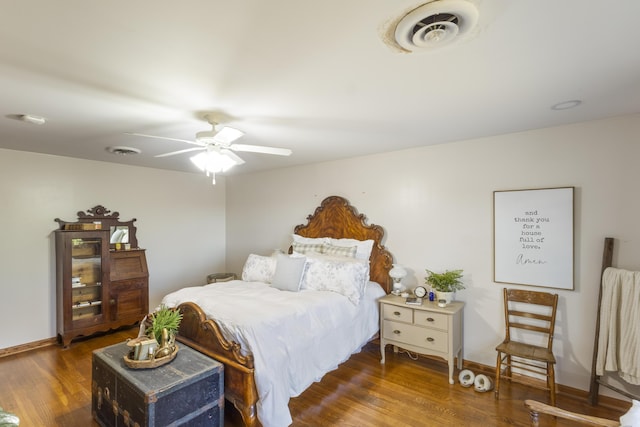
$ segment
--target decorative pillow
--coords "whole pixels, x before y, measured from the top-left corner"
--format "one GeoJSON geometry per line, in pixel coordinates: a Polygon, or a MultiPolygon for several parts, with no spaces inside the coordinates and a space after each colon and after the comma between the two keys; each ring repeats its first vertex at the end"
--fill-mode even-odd
{"type": "Polygon", "coordinates": [[[330,239],[326,237],[316,238],[310,238],[301,236],[296,234],[292,234],[292,238],[293,242],[297,243],[308,244],[320,244],[329,243],[330,239]]]}
{"type": "Polygon", "coordinates": [[[346,247],[356,246],[357,248],[356,254],[355,258],[365,260],[369,260],[375,241],[370,239],[363,241],[352,239],[342,238],[344,239],[338,239],[330,238],[328,243],[335,246],[348,246],[346,247]]]}
{"type": "Polygon", "coordinates": [[[324,244],[322,249],[322,253],[326,255],[341,257],[355,258],[357,250],[357,246],[337,246],[330,244],[324,244]]]}
{"type": "Polygon", "coordinates": [[[247,259],[243,268],[242,275],[242,280],[267,283],[271,283],[276,269],[276,265],[277,261],[275,257],[269,257],[250,254],[247,259]]]}
{"type": "Polygon", "coordinates": [[[292,244],[292,248],[294,253],[302,254],[315,253],[319,254],[323,253],[324,245],[323,243],[299,243],[294,241],[292,244]]]}
{"type": "Polygon", "coordinates": [[[302,257],[292,257],[282,254],[278,254],[275,272],[271,284],[272,287],[285,291],[298,292],[300,288],[302,278],[305,267],[306,258],[302,257]]]}
{"type": "Polygon", "coordinates": [[[369,262],[355,259],[341,258],[318,256],[311,256],[307,258],[307,265],[302,282],[301,289],[305,289],[321,291],[330,291],[338,293],[348,298],[354,305],[358,305],[363,295],[366,284],[369,278],[369,262]]]}

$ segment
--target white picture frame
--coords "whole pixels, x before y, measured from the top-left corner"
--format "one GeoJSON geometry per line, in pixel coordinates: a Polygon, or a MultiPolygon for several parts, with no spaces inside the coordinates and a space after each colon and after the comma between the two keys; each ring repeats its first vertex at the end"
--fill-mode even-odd
{"type": "Polygon", "coordinates": [[[574,187],[494,191],[494,282],[536,286],[570,290],[574,290],[574,187]]]}

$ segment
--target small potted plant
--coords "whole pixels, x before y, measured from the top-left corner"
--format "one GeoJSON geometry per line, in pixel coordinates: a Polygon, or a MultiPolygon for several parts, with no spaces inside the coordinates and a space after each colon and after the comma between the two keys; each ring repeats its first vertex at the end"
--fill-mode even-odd
{"type": "Polygon", "coordinates": [[[173,360],[177,354],[179,348],[175,344],[175,337],[178,331],[182,318],[182,313],[176,309],[161,305],[156,311],[146,316],[141,325],[139,336],[126,342],[130,348],[129,353],[125,356],[124,361],[127,366],[134,369],[153,368],[163,365],[173,360]]]}
{"type": "Polygon", "coordinates": [[[151,325],[147,328],[146,333],[149,336],[155,338],[158,344],[163,344],[163,330],[166,329],[168,334],[169,344],[173,344],[174,340],[179,328],[180,323],[182,319],[182,314],[180,311],[161,305],[159,309],[148,316],[148,321],[151,325]]]}
{"type": "Polygon", "coordinates": [[[455,291],[464,289],[465,287],[461,279],[463,270],[447,270],[442,273],[436,273],[427,269],[428,276],[425,279],[425,283],[435,290],[436,294],[436,299],[439,301],[444,299],[448,305],[453,299],[453,295],[455,291]]]}

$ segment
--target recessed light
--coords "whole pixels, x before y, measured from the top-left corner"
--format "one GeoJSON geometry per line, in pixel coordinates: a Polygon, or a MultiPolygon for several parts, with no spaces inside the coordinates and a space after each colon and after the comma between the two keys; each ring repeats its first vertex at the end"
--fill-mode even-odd
{"type": "Polygon", "coordinates": [[[141,152],[142,151],[136,148],[123,146],[114,146],[112,147],[107,147],[107,151],[113,154],[120,155],[131,155],[140,154],[141,152]]]}
{"type": "Polygon", "coordinates": [[[582,100],[571,100],[562,102],[556,104],[551,107],[552,110],[564,110],[574,108],[582,104],[582,100]]]}

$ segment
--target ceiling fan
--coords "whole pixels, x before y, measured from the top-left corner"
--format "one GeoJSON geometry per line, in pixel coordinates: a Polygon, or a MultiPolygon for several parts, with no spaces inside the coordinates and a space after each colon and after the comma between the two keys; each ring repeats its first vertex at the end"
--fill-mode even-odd
{"type": "Polygon", "coordinates": [[[249,152],[285,156],[292,155],[291,149],[243,144],[235,144],[234,142],[245,134],[237,129],[221,124],[223,115],[219,113],[208,113],[203,116],[212,126],[212,130],[197,132],[194,140],[189,140],[135,133],[126,133],[130,135],[182,142],[197,146],[176,151],[160,154],[153,157],[165,157],[197,151],[203,152],[191,157],[191,161],[208,176],[213,174],[213,182],[215,185],[215,173],[223,172],[235,166],[246,162],[233,152],[249,152]]]}

